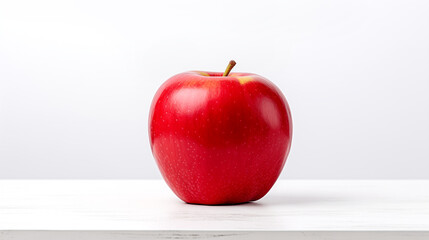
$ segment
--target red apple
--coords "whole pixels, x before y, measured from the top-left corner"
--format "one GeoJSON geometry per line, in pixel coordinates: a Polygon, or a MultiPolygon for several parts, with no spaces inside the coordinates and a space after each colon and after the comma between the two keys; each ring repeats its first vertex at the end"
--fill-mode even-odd
{"type": "Polygon", "coordinates": [[[229,73],[234,64],[231,62],[225,73],[196,71],[185,72],[171,77],[159,88],[152,102],[149,119],[149,132],[152,151],[162,175],[169,186],[178,197],[187,203],[204,204],[236,204],[260,199],[269,191],[279,176],[284,166],[291,144],[292,130],[291,113],[285,97],[275,85],[265,78],[255,74],[245,73],[229,73]]]}

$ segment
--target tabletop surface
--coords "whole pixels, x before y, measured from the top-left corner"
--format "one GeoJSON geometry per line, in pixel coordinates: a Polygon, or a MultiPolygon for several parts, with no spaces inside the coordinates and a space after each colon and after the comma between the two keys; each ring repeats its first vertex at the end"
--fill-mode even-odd
{"type": "Polygon", "coordinates": [[[162,180],[0,180],[0,230],[125,230],[152,231],[171,230],[178,231],[201,230],[205,231],[228,230],[240,231],[251,230],[274,231],[385,231],[429,231],[429,180],[283,180],[276,183],[267,196],[256,202],[226,206],[210,206],[186,204],[177,198],[162,180]]]}

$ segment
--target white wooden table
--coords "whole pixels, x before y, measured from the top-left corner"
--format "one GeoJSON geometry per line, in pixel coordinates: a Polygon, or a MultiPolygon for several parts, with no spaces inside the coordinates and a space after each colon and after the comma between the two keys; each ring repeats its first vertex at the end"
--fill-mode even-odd
{"type": "Polygon", "coordinates": [[[302,240],[325,239],[387,239],[391,240],[404,239],[429,239],[429,181],[415,180],[370,181],[296,180],[278,181],[269,194],[259,201],[245,204],[229,206],[209,206],[185,204],[176,197],[163,181],[157,180],[146,181],[142,180],[0,180],[0,240],[34,240],[43,239],[50,240],[153,239],[293,239],[302,240]]]}

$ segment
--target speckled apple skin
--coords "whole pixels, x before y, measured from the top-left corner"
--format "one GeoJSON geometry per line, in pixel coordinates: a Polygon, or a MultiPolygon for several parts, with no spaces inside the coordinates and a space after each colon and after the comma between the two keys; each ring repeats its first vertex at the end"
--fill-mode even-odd
{"type": "Polygon", "coordinates": [[[188,203],[213,205],[224,204],[234,204],[257,200],[265,196],[278,178],[284,166],[291,146],[292,124],[290,109],[285,98],[281,92],[273,83],[258,75],[246,73],[233,73],[226,77],[222,77],[222,73],[194,71],[175,75],[164,83],[157,92],[152,102],[149,119],[149,135],[152,152],[163,177],[169,186],[178,197],[188,203]]]}

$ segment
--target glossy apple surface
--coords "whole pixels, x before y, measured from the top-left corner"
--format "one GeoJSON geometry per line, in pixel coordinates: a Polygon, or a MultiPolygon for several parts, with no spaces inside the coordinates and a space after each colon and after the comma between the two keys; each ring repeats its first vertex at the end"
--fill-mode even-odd
{"type": "Polygon", "coordinates": [[[149,131],[151,148],[155,159],[163,177],[169,186],[179,198],[188,203],[205,204],[232,204],[258,200],[267,193],[276,181],[284,166],[291,145],[292,127],[290,110],[285,98],[281,92],[273,83],[258,75],[246,73],[233,73],[223,78],[222,73],[193,71],[175,75],[164,83],[157,92],[152,102],[149,119],[149,131]]]}

